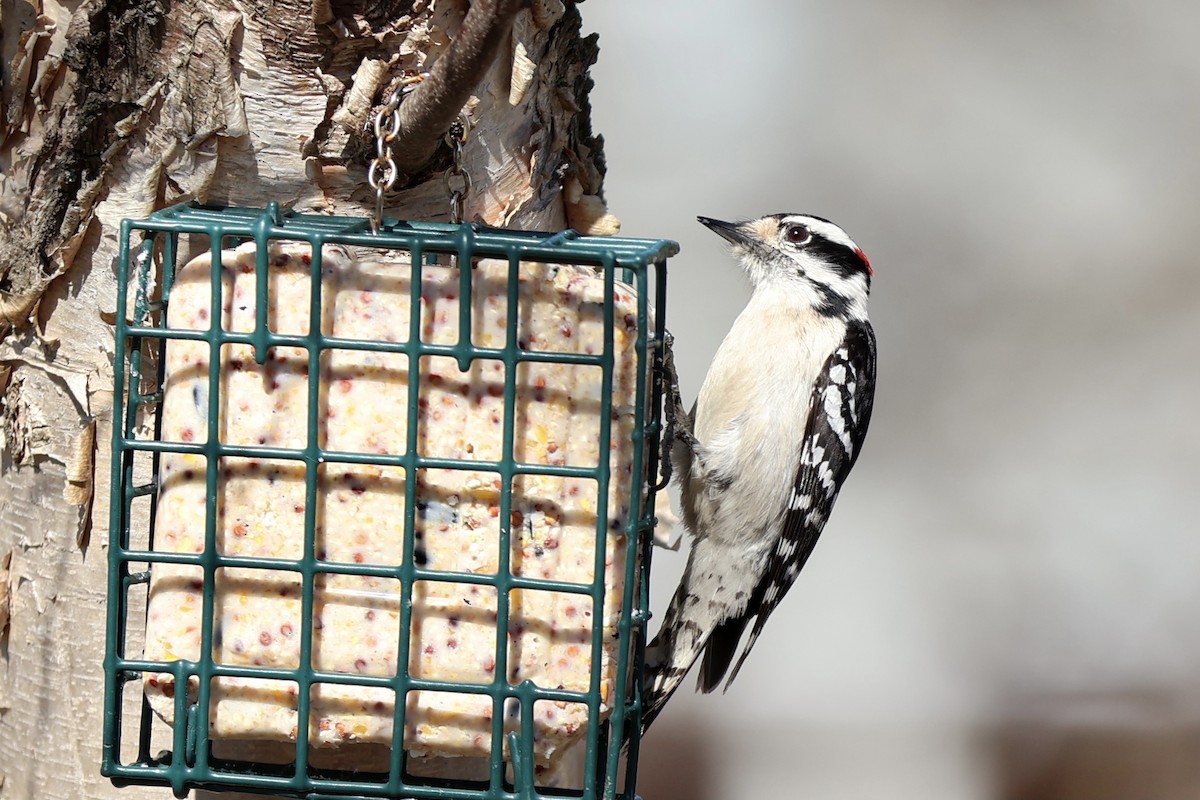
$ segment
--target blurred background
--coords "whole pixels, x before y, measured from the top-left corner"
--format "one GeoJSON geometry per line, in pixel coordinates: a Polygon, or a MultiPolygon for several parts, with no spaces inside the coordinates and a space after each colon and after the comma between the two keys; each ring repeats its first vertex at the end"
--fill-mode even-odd
{"type": "MultiPolygon", "coordinates": [[[[772,797],[1045,800],[1200,797],[1200,279],[1194,243],[1200,197],[1200,4],[1159,0],[988,2],[595,0],[582,5],[586,28],[601,33],[592,116],[609,156],[607,200],[629,235],[677,238],[684,250],[671,266],[668,323],[674,332],[686,402],[694,398],[710,358],[748,295],[748,286],[717,238],[693,220],[698,213],[732,220],[785,210],[818,213],[844,226],[876,266],[871,313],[881,348],[876,410],[866,447],[810,563],[782,604],[728,695],[679,692],[645,742],[639,788],[646,800],[772,797]]],[[[685,554],[658,551],[652,590],[660,616],[683,568],[685,554]]]]}

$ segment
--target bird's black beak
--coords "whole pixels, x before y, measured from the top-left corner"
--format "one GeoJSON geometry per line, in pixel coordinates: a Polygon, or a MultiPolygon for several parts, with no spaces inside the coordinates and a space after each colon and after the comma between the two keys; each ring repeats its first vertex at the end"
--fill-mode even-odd
{"type": "Polygon", "coordinates": [[[704,225],[731,243],[737,245],[746,245],[748,242],[748,237],[742,230],[740,225],[716,219],[698,216],[697,220],[704,225]]]}

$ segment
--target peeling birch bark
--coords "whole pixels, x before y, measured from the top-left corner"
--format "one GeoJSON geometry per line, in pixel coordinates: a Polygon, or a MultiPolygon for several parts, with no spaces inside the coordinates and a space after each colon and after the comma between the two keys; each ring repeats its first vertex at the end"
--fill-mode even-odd
{"type": "MultiPolygon", "coordinates": [[[[212,203],[261,206],[271,200],[304,212],[367,215],[374,201],[364,177],[375,147],[363,128],[400,78],[428,71],[452,41],[470,5],[464,0],[0,0],[0,544],[0,798],[168,798],[169,789],[115,788],[98,774],[106,565],[116,241],[120,220],[193,198],[212,203]]],[[[474,126],[464,157],[474,185],[465,216],[494,225],[552,230],[568,224],[609,233],[619,225],[602,204],[603,155],[590,126],[587,69],[598,53],[594,38],[583,38],[573,2],[537,0],[517,14],[512,33],[467,104],[474,126]]],[[[446,221],[450,211],[440,171],[450,162],[445,148],[388,199],[388,216],[446,221]]]]}

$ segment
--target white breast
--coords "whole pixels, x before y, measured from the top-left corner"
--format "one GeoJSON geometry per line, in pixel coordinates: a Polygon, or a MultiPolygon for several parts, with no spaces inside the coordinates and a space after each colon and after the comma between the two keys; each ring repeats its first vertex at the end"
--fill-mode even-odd
{"type": "Polygon", "coordinates": [[[694,473],[685,490],[685,505],[694,517],[692,529],[723,538],[773,542],[797,471],[801,439],[805,428],[812,387],[826,361],[845,336],[844,322],[817,314],[803,296],[762,286],[756,291],[718,349],[699,395],[694,431],[706,454],[707,477],[694,473]],[[725,490],[717,490],[724,479],[725,490]]]}

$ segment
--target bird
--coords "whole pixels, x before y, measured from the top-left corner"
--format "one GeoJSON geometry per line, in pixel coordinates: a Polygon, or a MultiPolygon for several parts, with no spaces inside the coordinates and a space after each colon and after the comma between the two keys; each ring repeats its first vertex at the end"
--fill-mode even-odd
{"type": "Polygon", "coordinates": [[[698,221],[725,239],[752,284],[752,295],[716,351],[692,411],[683,409],[676,380],[669,380],[668,416],[675,424],[672,458],[680,491],[683,522],[693,538],[687,566],[657,634],[647,647],[643,689],[642,732],[649,728],[702,652],[697,689],[708,694],[723,681],[727,691],[773,612],[809,558],[841,488],[862,449],[873,408],[876,377],[876,339],[866,311],[873,270],[867,256],[842,229],[827,219],[809,214],[780,213],[738,223],[698,216],[698,221]],[[754,625],[734,664],[741,637],[752,619],[754,625]]]}

